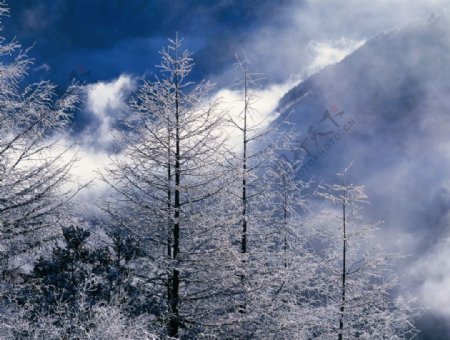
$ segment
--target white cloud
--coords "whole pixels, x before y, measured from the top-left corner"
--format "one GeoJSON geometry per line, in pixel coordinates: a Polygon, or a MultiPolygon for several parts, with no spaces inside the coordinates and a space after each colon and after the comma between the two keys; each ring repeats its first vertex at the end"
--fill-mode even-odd
{"type": "Polygon", "coordinates": [[[74,193],[81,187],[85,187],[79,191],[72,201],[78,206],[77,209],[82,217],[88,217],[97,216],[102,213],[97,205],[108,196],[109,185],[101,180],[100,173],[104,173],[110,162],[109,154],[104,149],[95,150],[84,145],[73,145],[73,141],[66,136],[66,138],[61,138],[49,151],[48,157],[57,157],[64,152],[60,160],[62,165],[70,162],[74,159],[76,160],[70,170],[68,181],[63,184],[63,189],[74,193]]]}
{"type": "MultiPolygon", "coordinates": [[[[98,120],[100,124],[91,126],[82,136],[81,144],[76,152],[79,160],[72,169],[72,175],[82,183],[93,181],[91,187],[79,193],[79,200],[92,203],[102,198],[107,189],[107,185],[98,179],[99,172],[104,171],[110,160],[106,148],[91,148],[91,143],[102,146],[110,144],[114,140],[113,125],[116,118],[122,113],[128,111],[125,98],[135,87],[135,83],[131,77],[123,75],[111,82],[88,85],[88,95],[86,109],[98,120]]],[[[299,81],[291,79],[285,83],[271,85],[254,91],[255,99],[252,112],[251,124],[258,124],[262,129],[268,126],[277,116],[274,111],[280,98],[299,81]]],[[[241,91],[224,88],[212,95],[211,100],[219,99],[222,110],[238,121],[242,110],[242,95],[241,91]]],[[[231,127],[225,131],[219,131],[229,137],[234,146],[239,144],[240,133],[235,129],[231,127]]],[[[67,159],[72,156],[74,152],[68,152],[67,159]]]]}
{"type": "Polygon", "coordinates": [[[88,85],[87,88],[88,93],[86,106],[87,110],[98,120],[99,124],[91,127],[84,136],[83,144],[92,143],[96,145],[106,146],[111,143],[114,139],[112,128],[116,118],[122,113],[128,111],[128,107],[125,101],[128,94],[134,89],[135,85],[133,79],[127,75],[121,75],[120,77],[109,82],[100,82],[88,85]]]}
{"type": "Polygon", "coordinates": [[[80,149],[77,154],[79,161],[72,167],[71,174],[82,184],[90,183],[88,187],[81,191],[76,197],[76,202],[80,202],[83,206],[83,214],[86,216],[90,214],[94,215],[99,212],[97,205],[102,199],[105,199],[110,188],[107,184],[100,179],[100,173],[105,173],[106,168],[110,163],[110,159],[107,153],[103,151],[93,151],[84,149],[80,149]]]}
{"type": "Polygon", "coordinates": [[[307,33],[316,39],[320,36],[329,39],[343,36],[361,39],[368,39],[384,31],[400,27],[409,24],[413,21],[435,14],[442,13],[448,6],[448,0],[418,0],[414,1],[404,0],[345,0],[341,1],[329,0],[315,1],[317,0],[307,0],[299,5],[296,9],[292,9],[292,13],[294,20],[298,27],[309,32],[307,33]]]}
{"type": "Polygon", "coordinates": [[[304,0],[290,3],[284,6],[282,4],[274,17],[277,23],[261,27],[255,32],[249,35],[247,40],[239,44],[236,48],[245,50],[255,65],[255,69],[263,71],[272,79],[281,82],[292,74],[299,74],[303,78],[327,64],[337,61],[354,49],[358,43],[369,40],[381,33],[405,26],[417,20],[426,18],[433,14],[441,14],[448,8],[449,0],[340,0],[304,0]]]}
{"type": "MultiPolygon", "coordinates": [[[[299,82],[297,80],[291,79],[286,82],[281,84],[273,84],[264,88],[254,90],[253,95],[254,99],[251,106],[251,111],[249,115],[249,126],[256,126],[261,130],[267,128],[277,117],[275,110],[279,101],[286,92],[299,82]]],[[[242,127],[243,98],[241,90],[225,88],[218,91],[213,97],[213,99],[219,99],[221,103],[221,109],[242,127]]],[[[229,137],[231,145],[236,148],[241,147],[240,142],[241,134],[237,128],[231,126],[221,133],[229,137]]]]}
{"type": "Polygon", "coordinates": [[[312,74],[324,68],[325,66],[339,62],[358,48],[364,43],[364,40],[355,40],[343,38],[333,41],[314,41],[309,44],[312,54],[314,55],[313,60],[309,67],[308,73],[312,74]]]}
{"type": "MultiPolygon", "coordinates": [[[[79,184],[85,184],[91,182],[90,186],[86,189],[82,190],[77,197],[77,201],[81,202],[85,202],[91,211],[95,211],[95,203],[104,196],[108,186],[99,179],[99,172],[103,172],[110,162],[108,152],[108,148],[114,141],[114,135],[113,130],[116,120],[124,113],[128,112],[128,106],[126,102],[127,97],[135,87],[135,82],[129,75],[122,75],[121,76],[108,82],[100,82],[86,86],[87,94],[87,98],[85,106],[85,113],[93,116],[92,122],[88,127],[79,137],[79,145],[69,150],[64,156],[67,161],[75,156],[78,160],[71,169],[71,174],[74,180],[70,185],[73,189],[77,188],[79,184]]],[[[58,144],[58,149],[61,150],[68,147],[72,143],[68,140],[61,140],[58,144]]]]}
{"type": "Polygon", "coordinates": [[[88,85],[89,92],[88,97],[88,105],[92,112],[100,116],[104,116],[106,110],[111,109],[115,109],[119,108],[123,106],[123,95],[124,91],[129,91],[132,87],[132,81],[130,77],[126,75],[121,75],[120,77],[107,83],[103,82],[99,82],[94,84],[88,85]]]}
{"type": "Polygon", "coordinates": [[[446,317],[450,317],[450,239],[448,236],[440,244],[433,248],[432,252],[428,255],[423,257],[414,268],[415,276],[423,280],[423,282],[419,288],[419,296],[423,305],[433,311],[446,317]]]}
{"type": "Polygon", "coordinates": [[[43,63],[45,64],[42,64],[34,69],[36,72],[41,71],[47,72],[51,71],[51,67],[46,63],[43,63]]]}
{"type": "Polygon", "coordinates": [[[53,146],[47,152],[47,157],[57,158],[61,156],[59,164],[65,164],[70,162],[75,159],[76,160],[70,171],[70,180],[66,184],[68,189],[76,190],[81,185],[83,185],[93,181],[93,187],[98,187],[100,183],[97,179],[98,175],[98,171],[103,171],[109,162],[109,156],[105,150],[95,151],[90,148],[86,148],[81,145],[74,144],[68,135],[53,142],[53,146]]]}

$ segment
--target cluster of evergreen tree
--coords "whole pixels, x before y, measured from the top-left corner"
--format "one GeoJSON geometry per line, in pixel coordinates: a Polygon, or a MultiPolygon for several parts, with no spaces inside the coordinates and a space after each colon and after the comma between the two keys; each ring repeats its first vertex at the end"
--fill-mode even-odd
{"type": "MultiPolygon", "coordinates": [[[[75,159],[67,160],[68,148],[61,148],[60,141],[82,94],[80,87],[74,86],[57,99],[54,85],[44,82],[21,88],[31,62],[16,42],[0,43],[0,56],[15,56],[13,62],[0,62],[0,256],[2,277],[0,284],[0,337],[7,339],[144,339],[164,338],[309,339],[391,339],[412,337],[416,332],[411,322],[414,312],[408,304],[390,295],[397,282],[387,274],[391,258],[371,250],[367,237],[376,226],[366,225],[359,219],[358,205],[366,200],[363,189],[348,182],[347,170],[339,184],[317,188],[299,180],[297,174],[302,165],[301,148],[293,131],[261,131],[254,117],[255,79],[246,60],[238,60],[240,78],[236,88],[242,92],[242,113],[237,117],[231,117],[221,109],[220,101],[210,101],[213,86],[207,82],[193,83],[189,79],[193,64],[190,52],[182,50],[182,42],[177,36],[161,53],[160,75],[153,81],[145,81],[130,101],[131,114],[124,118],[117,139],[121,147],[101,176],[111,189],[109,198],[102,202],[102,223],[92,233],[92,223],[80,222],[73,226],[71,199],[81,188],[70,190],[67,185],[75,159]],[[230,142],[226,131],[241,137],[237,146],[230,142]],[[317,203],[321,197],[331,201],[329,208],[317,203]]],[[[0,12],[8,12],[2,2],[0,12]]]]}

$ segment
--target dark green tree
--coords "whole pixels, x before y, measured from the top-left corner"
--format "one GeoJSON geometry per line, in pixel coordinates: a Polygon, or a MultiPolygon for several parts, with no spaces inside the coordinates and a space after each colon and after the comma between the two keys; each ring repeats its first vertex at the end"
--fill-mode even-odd
{"type": "Polygon", "coordinates": [[[41,257],[36,261],[32,273],[25,278],[24,284],[18,295],[19,304],[32,305],[31,309],[40,312],[44,310],[51,313],[62,304],[67,304],[71,308],[76,309],[81,291],[90,305],[103,304],[119,304],[124,311],[138,315],[148,308],[148,300],[138,287],[133,285],[133,277],[134,273],[130,266],[130,262],[138,258],[142,253],[137,242],[129,236],[119,231],[113,231],[108,234],[109,240],[108,244],[102,247],[94,246],[95,242],[89,242],[91,234],[88,230],[78,227],[72,226],[62,229],[63,242],[55,246],[49,258],[41,257]]]}

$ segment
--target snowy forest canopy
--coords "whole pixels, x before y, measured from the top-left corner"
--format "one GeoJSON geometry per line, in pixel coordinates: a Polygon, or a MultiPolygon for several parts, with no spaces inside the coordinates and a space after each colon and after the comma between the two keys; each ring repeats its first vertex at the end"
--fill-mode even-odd
{"type": "MultiPolygon", "coordinates": [[[[79,184],[71,171],[77,165],[76,144],[66,143],[72,116],[86,96],[84,84],[73,84],[62,96],[58,87],[46,81],[27,85],[26,79],[33,62],[17,41],[0,41],[0,198],[1,314],[0,337],[6,339],[138,339],[180,338],[185,339],[394,339],[413,338],[417,331],[413,323],[419,312],[412,300],[396,292],[397,278],[392,266],[399,256],[384,253],[370,242],[370,237],[381,224],[364,218],[364,205],[369,202],[362,185],[352,184],[351,164],[337,175],[335,183],[321,184],[298,177],[306,153],[298,127],[281,125],[276,128],[261,126],[255,106],[259,75],[255,73],[244,54],[237,59],[235,88],[241,93],[239,115],[235,116],[223,109],[220,98],[212,99],[213,85],[207,81],[191,82],[190,75],[194,65],[191,53],[184,48],[177,34],[160,52],[161,60],[154,78],[145,80],[130,97],[127,114],[120,118],[114,135],[115,152],[111,152],[109,165],[97,175],[109,189],[98,203],[96,216],[83,216],[84,203],[77,199],[89,186],[88,182],[79,184]]],[[[1,15],[9,13],[6,5],[1,3],[1,15]]]]}

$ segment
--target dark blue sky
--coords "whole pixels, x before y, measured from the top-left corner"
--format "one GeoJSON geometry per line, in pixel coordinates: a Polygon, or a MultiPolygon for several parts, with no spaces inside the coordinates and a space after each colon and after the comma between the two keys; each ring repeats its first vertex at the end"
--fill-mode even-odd
{"type": "Polygon", "coordinates": [[[37,76],[62,84],[75,75],[80,75],[85,81],[107,80],[118,76],[122,73],[130,73],[136,75],[149,75],[158,61],[158,52],[165,43],[167,37],[173,36],[177,31],[185,38],[186,46],[195,53],[196,70],[195,76],[203,78],[218,74],[233,63],[234,53],[243,49],[245,45],[263,26],[281,27],[287,24],[286,11],[292,0],[273,1],[269,0],[249,1],[159,0],[15,0],[7,2],[12,12],[10,18],[4,21],[5,33],[9,39],[14,36],[25,46],[35,45],[30,55],[36,59],[37,76]],[[39,67],[45,64],[49,66],[39,67]]]}

